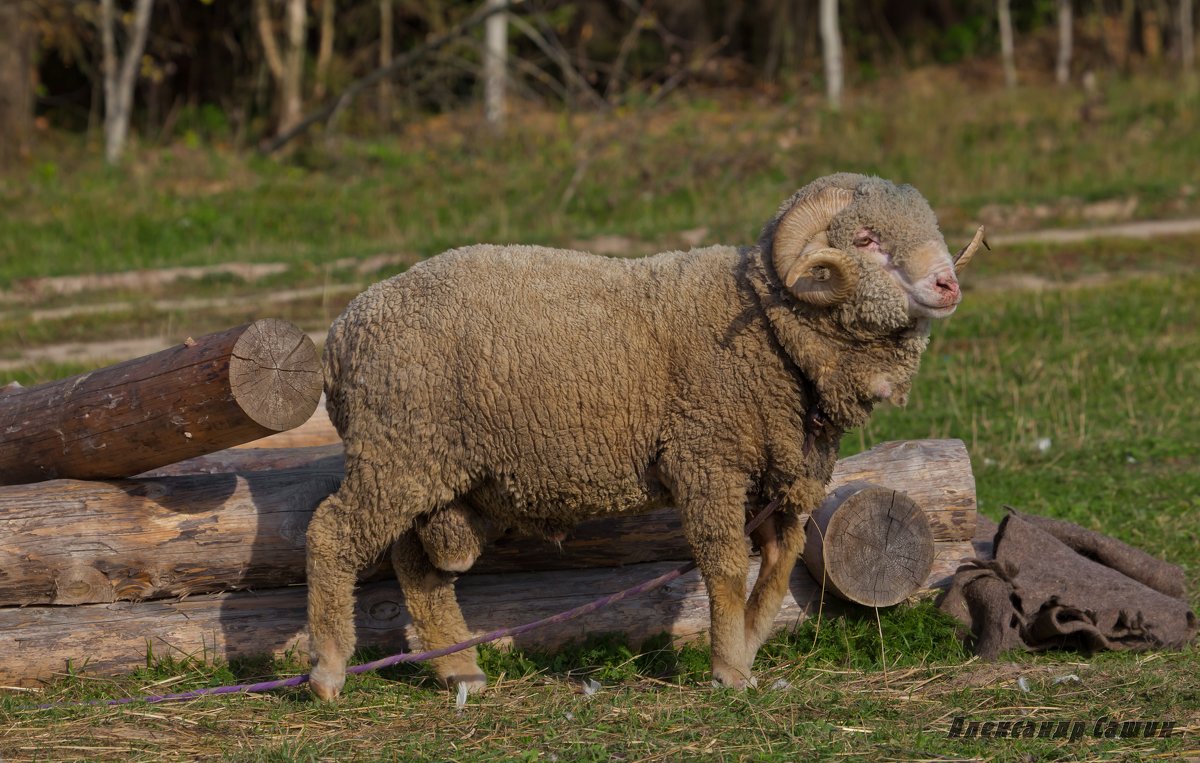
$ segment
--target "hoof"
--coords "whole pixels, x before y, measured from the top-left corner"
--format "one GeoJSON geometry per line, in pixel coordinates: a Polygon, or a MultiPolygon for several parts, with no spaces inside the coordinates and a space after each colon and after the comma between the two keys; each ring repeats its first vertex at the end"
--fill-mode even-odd
{"type": "Polygon", "coordinates": [[[486,676],[482,674],[473,674],[469,675],[455,675],[449,676],[443,679],[449,688],[456,690],[461,690],[461,687],[465,687],[467,693],[472,694],[477,693],[485,688],[487,684],[486,676]]]}
{"type": "Polygon", "coordinates": [[[757,680],[751,674],[740,672],[727,668],[723,670],[714,670],[713,686],[716,688],[729,688],[739,690],[745,690],[757,687],[757,680]]]}
{"type": "Polygon", "coordinates": [[[309,682],[312,693],[319,699],[323,701],[334,701],[340,694],[345,682],[345,672],[336,677],[326,674],[332,671],[322,671],[320,664],[311,672],[309,682]]]}

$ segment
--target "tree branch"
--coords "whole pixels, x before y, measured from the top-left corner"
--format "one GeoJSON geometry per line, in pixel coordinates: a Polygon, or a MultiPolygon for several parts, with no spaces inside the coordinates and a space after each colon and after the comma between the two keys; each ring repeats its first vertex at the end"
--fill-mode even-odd
{"type": "Polygon", "coordinates": [[[560,67],[565,80],[587,96],[588,100],[595,106],[599,108],[608,108],[609,104],[605,101],[576,69],[560,46],[555,47],[535,28],[525,20],[518,17],[514,17],[510,20],[515,28],[526,36],[556,64],[560,67]]]}
{"type": "Polygon", "coordinates": [[[440,48],[481,24],[494,14],[509,11],[521,4],[524,0],[511,0],[495,6],[483,6],[466,19],[445,32],[394,58],[385,66],[381,67],[348,85],[341,93],[301,120],[290,129],[263,143],[260,147],[260,152],[267,155],[272,154],[319,122],[323,121],[342,111],[352,99],[368,88],[394,75],[425,55],[440,48]]]}

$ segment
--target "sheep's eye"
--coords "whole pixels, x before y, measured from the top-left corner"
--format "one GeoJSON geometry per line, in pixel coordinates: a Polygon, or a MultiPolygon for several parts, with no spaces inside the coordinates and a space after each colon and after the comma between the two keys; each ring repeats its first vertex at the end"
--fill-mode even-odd
{"type": "Polygon", "coordinates": [[[857,247],[864,248],[869,246],[876,241],[870,236],[863,235],[856,238],[853,243],[857,247]]]}

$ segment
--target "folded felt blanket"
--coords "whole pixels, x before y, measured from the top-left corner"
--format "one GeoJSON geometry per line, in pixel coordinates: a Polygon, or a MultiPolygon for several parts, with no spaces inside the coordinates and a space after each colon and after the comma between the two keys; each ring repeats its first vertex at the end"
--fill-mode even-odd
{"type": "Polygon", "coordinates": [[[1197,621],[1187,602],[1182,570],[1119,541],[1063,521],[1021,514],[1012,509],[1001,523],[994,539],[994,559],[972,559],[958,569],[948,590],[939,597],[937,605],[971,629],[975,652],[984,659],[995,659],[1000,653],[1015,648],[1039,650],[1055,647],[1126,650],[1183,647],[1197,635],[1197,621]]]}

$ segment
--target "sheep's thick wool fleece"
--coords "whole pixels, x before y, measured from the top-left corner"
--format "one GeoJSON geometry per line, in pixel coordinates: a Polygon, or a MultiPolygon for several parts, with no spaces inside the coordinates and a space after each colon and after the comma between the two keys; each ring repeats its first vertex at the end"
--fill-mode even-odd
{"type": "Polygon", "coordinates": [[[816,505],[831,471],[842,431],[866,420],[872,408],[871,380],[882,371],[905,392],[927,341],[922,330],[857,342],[842,323],[848,315],[789,302],[759,248],[712,247],[627,261],[526,246],[477,246],[446,253],[371,287],[352,303],[330,330],[325,353],[330,414],[352,457],[375,467],[377,497],[389,505],[406,498],[389,494],[388,468],[416,469],[425,494],[443,502],[466,494],[477,509],[524,531],[550,535],[564,532],[586,516],[643,509],[669,500],[666,484],[678,489],[666,452],[689,460],[679,473],[705,473],[696,465],[751,475],[750,496],[784,494],[793,508],[816,505]],[[829,420],[810,453],[803,452],[805,418],[816,403],[829,420]]]}

